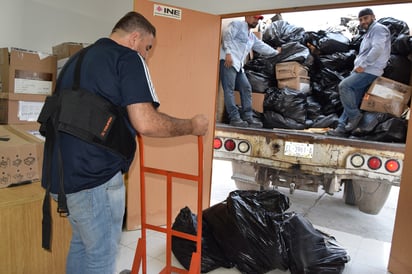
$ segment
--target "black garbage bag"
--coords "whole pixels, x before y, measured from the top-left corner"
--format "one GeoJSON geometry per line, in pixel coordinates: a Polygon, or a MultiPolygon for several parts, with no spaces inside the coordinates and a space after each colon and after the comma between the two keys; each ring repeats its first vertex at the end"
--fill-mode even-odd
{"type": "Polygon", "coordinates": [[[309,95],[308,97],[307,95],[306,101],[307,119],[315,120],[316,119],[320,116],[322,115],[321,106],[319,102],[317,102],[315,98],[311,95],[309,95]]]}
{"type": "Polygon", "coordinates": [[[323,55],[319,56],[320,63],[325,67],[332,71],[342,72],[346,72],[346,73],[350,72],[353,68],[354,61],[356,57],[356,53],[355,50],[350,50],[346,52],[338,52],[326,55],[323,55]]]}
{"type": "Polygon", "coordinates": [[[335,238],[314,228],[312,224],[305,218],[301,215],[296,213],[285,213],[284,215],[282,235],[288,248],[287,247],[289,258],[289,268],[292,274],[335,274],[342,273],[346,263],[350,261],[350,257],[344,248],[338,244],[335,238]]]}
{"type": "Polygon", "coordinates": [[[341,103],[338,88],[339,81],[327,83],[326,79],[317,81],[315,79],[312,83],[312,94],[316,101],[319,102],[322,108],[322,114],[327,115],[335,113],[339,115],[341,114],[343,108],[341,103]]]}
{"type": "Polygon", "coordinates": [[[412,36],[403,34],[400,34],[395,40],[392,44],[391,51],[392,54],[407,56],[412,53],[412,36]]]}
{"type": "Polygon", "coordinates": [[[254,92],[261,93],[265,93],[265,91],[269,88],[275,87],[277,86],[277,82],[274,76],[272,75],[268,76],[267,74],[250,70],[245,70],[246,77],[248,78],[250,85],[251,83],[252,91],[254,92]]]}
{"type": "MultiPolygon", "coordinates": [[[[229,261],[226,257],[213,236],[206,221],[202,217],[202,239],[201,262],[201,272],[205,273],[221,267],[230,268],[234,267],[234,264],[229,261]]],[[[187,269],[189,269],[192,255],[196,250],[196,243],[193,241],[174,236],[172,236],[172,252],[181,265],[187,269]]],[[[186,207],[181,209],[173,224],[172,229],[178,231],[193,235],[197,235],[197,215],[193,214],[189,208],[186,207]]]]}
{"type": "Polygon", "coordinates": [[[349,38],[348,38],[340,32],[333,32],[319,31],[319,36],[320,38],[318,42],[318,47],[320,51],[320,54],[324,55],[325,54],[332,54],[338,52],[346,52],[350,50],[350,42],[349,38]]]}
{"type": "Polygon", "coordinates": [[[283,20],[277,20],[267,27],[264,32],[262,36],[262,40],[274,48],[276,48],[290,42],[297,42],[301,43],[304,41],[305,33],[304,28],[295,26],[283,20]]]}
{"type": "Polygon", "coordinates": [[[384,74],[382,76],[393,80],[399,82],[409,85],[410,81],[411,69],[411,62],[408,58],[407,56],[390,54],[391,55],[388,61],[387,65],[384,70],[384,74]]]}
{"type": "Polygon", "coordinates": [[[391,34],[391,41],[394,42],[398,36],[402,34],[409,35],[410,31],[408,26],[406,22],[390,17],[385,17],[380,19],[376,21],[386,26],[390,30],[391,34]]]}
{"type": "Polygon", "coordinates": [[[337,32],[321,30],[317,32],[305,32],[304,44],[308,46],[310,45],[316,48],[315,53],[319,55],[327,55],[339,52],[346,52],[350,50],[350,46],[351,42],[349,38],[348,38],[340,32],[337,32]]]}
{"type": "Polygon", "coordinates": [[[333,113],[326,116],[323,115],[318,117],[314,121],[312,125],[310,126],[313,128],[335,128],[338,122],[339,117],[338,116],[336,113],[333,113]]]}
{"type": "Polygon", "coordinates": [[[353,136],[363,136],[369,134],[374,131],[375,127],[379,124],[387,120],[393,116],[387,113],[373,112],[369,112],[365,111],[361,120],[358,126],[352,133],[353,136]]]}
{"type": "Polygon", "coordinates": [[[220,245],[226,256],[231,262],[235,263],[237,269],[243,273],[252,274],[262,274],[274,269],[286,270],[289,264],[284,242],[281,236],[280,224],[273,221],[272,215],[281,214],[289,208],[289,198],[276,190],[260,191],[237,191],[231,192],[225,201],[217,204],[203,211],[203,217],[207,222],[216,240],[220,245]]]}
{"type": "Polygon", "coordinates": [[[274,111],[283,115],[284,117],[292,119],[299,123],[304,124],[305,123],[307,111],[306,106],[306,99],[307,95],[302,92],[287,88],[283,88],[279,89],[268,89],[263,102],[263,111],[274,111]]]}
{"type": "Polygon", "coordinates": [[[291,118],[286,117],[281,114],[274,111],[269,111],[269,110],[263,112],[263,120],[262,118],[263,127],[266,128],[271,129],[275,128],[292,129],[301,130],[306,128],[311,125],[306,125],[306,120],[304,123],[300,123],[295,120],[291,118]]]}
{"type": "Polygon", "coordinates": [[[385,142],[389,142],[404,143],[406,142],[407,126],[408,120],[400,118],[395,117],[387,120],[377,125],[375,129],[369,134],[362,137],[362,139],[369,140],[385,142]]]}

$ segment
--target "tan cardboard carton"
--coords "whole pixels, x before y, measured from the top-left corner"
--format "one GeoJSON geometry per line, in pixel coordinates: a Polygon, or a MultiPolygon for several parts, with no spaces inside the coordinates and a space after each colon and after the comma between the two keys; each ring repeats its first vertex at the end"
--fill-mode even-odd
{"type": "Polygon", "coordinates": [[[0,93],[0,124],[18,124],[37,123],[37,119],[44,104],[47,95],[29,94],[0,93]]]}
{"type": "Polygon", "coordinates": [[[52,47],[52,50],[53,54],[57,56],[57,74],[58,76],[60,72],[65,63],[67,62],[70,57],[85,47],[86,47],[91,44],[87,43],[66,42],[65,42],[58,45],[52,47]]]}
{"type": "Polygon", "coordinates": [[[301,64],[295,61],[293,61],[289,62],[277,63],[275,67],[275,75],[276,79],[283,79],[299,77],[308,77],[308,69],[301,64]]]}
{"type": "Polygon", "coordinates": [[[56,78],[57,60],[56,56],[39,52],[14,48],[11,49],[9,54],[7,48],[2,48],[0,51],[1,61],[0,59],[1,82],[1,92],[17,93],[22,94],[37,94],[50,95],[54,89],[56,78]]]}
{"type": "Polygon", "coordinates": [[[0,188],[6,187],[12,184],[17,184],[26,181],[36,181],[41,179],[41,169],[42,165],[44,141],[29,133],[31,130],[35,130],[39,127],[24,125],[26,126],[10,125],[1,125],[0,130],[0,188]]]}
{"type": "Polygon", "coordinates": [[[408,103],[410,99],[412,90],[412,86],[409,86],[384,77],[378,77],[372,84],[369,88],[364,97],[361,104],[361,109],[367,111],[387,113],[391,114],[397,117],[401,117],[404,112],[408,109],[408,103]]]}
{"type": "Polygon", "coordinates": [[[278,88],[290,88],[298,91],[305,92],[305,93],[310,91],[310,78],[308,77],[303,76],[300,76],[292,78],[278,80],[278,88]]]}

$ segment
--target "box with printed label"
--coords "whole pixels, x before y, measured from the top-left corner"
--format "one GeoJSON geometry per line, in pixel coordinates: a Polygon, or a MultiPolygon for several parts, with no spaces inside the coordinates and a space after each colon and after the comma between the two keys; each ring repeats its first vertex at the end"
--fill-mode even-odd
{"type": "Polygon", "coordinates": [[[310,77],[301,76],[297,77],[278,80],[278,88],[288,88],[303,92],[305,93],[310,91],[310,77]]]}
{"type": "Polygon", "coordinates": [[[53,55],[39,52],[21,49],[11,48],[10,53],[8,52],[8,48],[0,48],[0,57],[1,92],[24,94],[37,94],[50,95],[54,89],[56,80],[57,62],[57,57],[53,55]]]}
{"type": "Polygon", "coordinates": [[[383,77],[378,77],[371,85],[363,98],[360,109],[367,111],[387,113],[391,114],[399,118],[408,108],[408,103],[411,97],[412,87],[383,77]]]}
{"type": "Polygon", "coordinates": [[[47,95],[27,94],[0,93],[0,124],[20,124],[33,123],[37,124],[37,119],[39,115],[44,104],[47,95]]]}
{"type": "Polygon", "coordinates": [[[283,79],[299,77],[308,77],[308,70],[306,67],[299,63],[295,61],[290,61],[292,62],[287,62],[277,63],[275,67],[275,75],[276,79],[283,79]]]}
{"type": "Polygon", "coordinates": [[[35,136],[30,133],[30,130],[36,130],[37,126],[35,128],[34,124],[30,129],[26,124],[25,126],[11,125],[0,125],[0,188],[3,188],[13,184],[18,184],[27,181],[35,181],[40,180],[43,156],[44,141],[35,136]]]}

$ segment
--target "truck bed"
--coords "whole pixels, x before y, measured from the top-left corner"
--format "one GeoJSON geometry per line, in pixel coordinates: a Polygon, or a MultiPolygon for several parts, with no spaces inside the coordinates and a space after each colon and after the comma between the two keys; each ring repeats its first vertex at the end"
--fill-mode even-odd
{"type": "Polygon", "coordinates": [[[270,139],[277,138],[293,141],[314,143],[331,144],[337,144],[345,146],[357,147],[367,149],[373,149],[404,153],[405,149],[405,144],[401,143],[395,143],[381,142],[359,139],[338,137],[330,136],[323,133],[319,129],[309,130],[279,129],[281,128],[267,129],[263,129],[234,127],[227,124],[216,122],[216,130],[218,130],[235,133],[239,133],[249,135],[254,135],[263,136],[270,139]]]}

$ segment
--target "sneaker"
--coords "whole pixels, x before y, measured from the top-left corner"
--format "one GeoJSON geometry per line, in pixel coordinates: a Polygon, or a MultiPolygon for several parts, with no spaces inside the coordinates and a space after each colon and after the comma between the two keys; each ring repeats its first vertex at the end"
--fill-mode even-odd
{"type": "Polygon", "coordinates": [[[341,137],[347,137],[349,135],[348,133],[343,126],[339,126],[334,129],[329,130],[325,133],[330,136],[341,137]]]}
{"type": "Polygon", "coordinates": [[[249,127],[254,128],[262,128],[263,126],[262,122],[261,122],[258,120],[252,117],[250,118],[245,119],[245,120],[247,123],[249,127]]]}
{"type": "Polygon", "coordinates": [[[247,127],[248,125],[248,123],[239,118],[234,118],[236,119],[232,119],[230,122],[230,125],[238,127],[247,127]]]}

